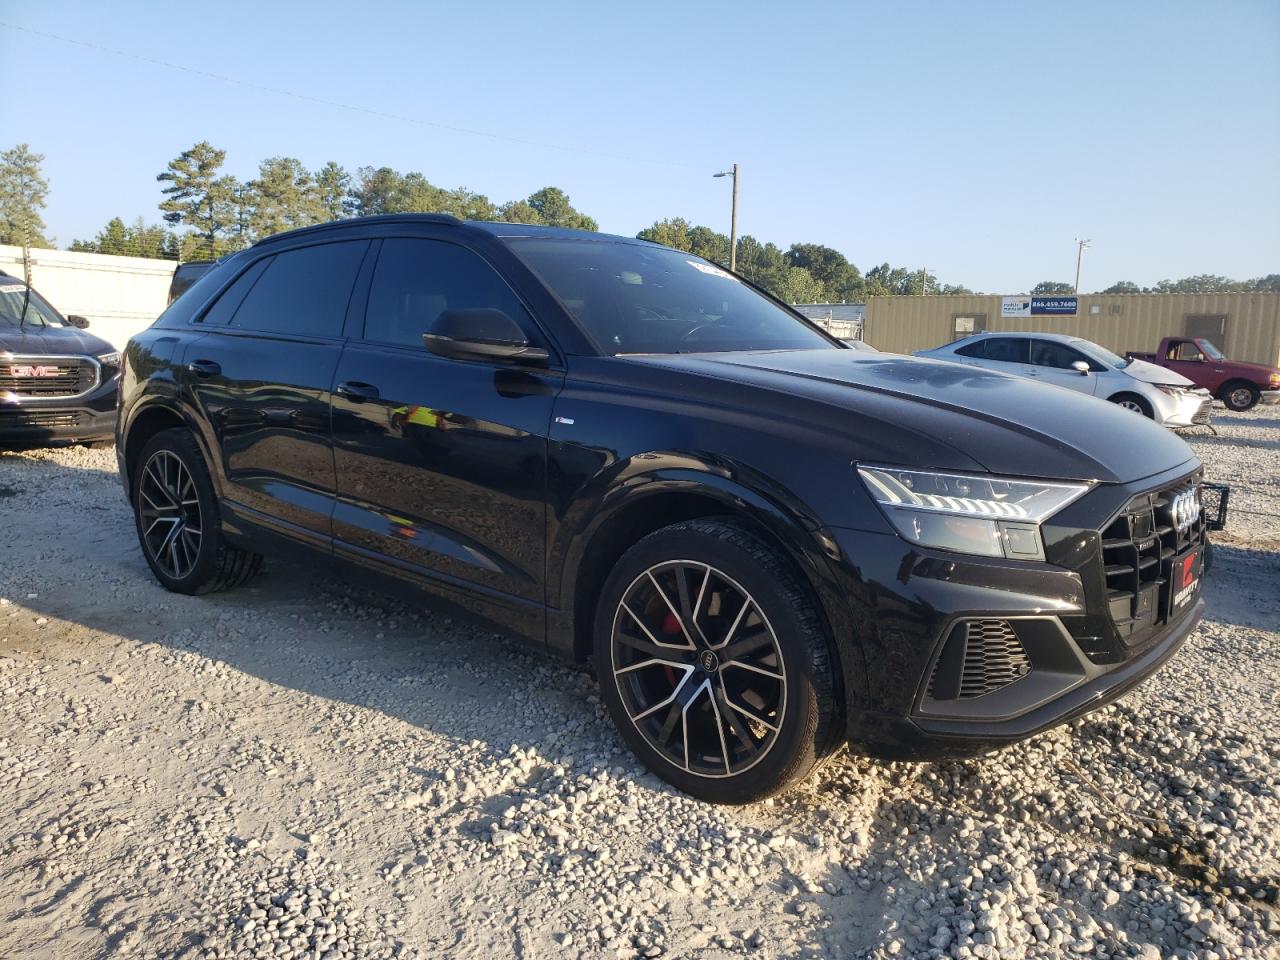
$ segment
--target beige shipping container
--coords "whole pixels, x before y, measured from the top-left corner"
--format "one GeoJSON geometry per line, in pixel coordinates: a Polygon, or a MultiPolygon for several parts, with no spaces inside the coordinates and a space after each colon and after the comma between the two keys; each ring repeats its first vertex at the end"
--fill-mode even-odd
{"type": "Polygon", "coordinates": [[[965,335],[985,331],[1049,332],[1083,337],[1121,354],[1128,350],[1154,352],[1162,337],[1174,335],[1208,336],[1232,359],[1280,366],[1280,293],[1164,294],[1080,295],[1076,314],[1002,318],[1002,295],[876,297],[867,300],[864,339],[880,350],[905,354],[938,346],[965,335]]]}

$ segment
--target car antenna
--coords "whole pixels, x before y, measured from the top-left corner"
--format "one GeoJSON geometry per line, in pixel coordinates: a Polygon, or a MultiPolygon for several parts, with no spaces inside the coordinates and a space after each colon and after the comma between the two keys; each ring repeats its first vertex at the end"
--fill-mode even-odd
{"type": "Polygon", "coordinates": [[[22,330],[25,328],[25,320],[29,306],[31,291],[30,285],[29,283],[25,285],[24,304],[20,320],[19,329],[22,330]]]}

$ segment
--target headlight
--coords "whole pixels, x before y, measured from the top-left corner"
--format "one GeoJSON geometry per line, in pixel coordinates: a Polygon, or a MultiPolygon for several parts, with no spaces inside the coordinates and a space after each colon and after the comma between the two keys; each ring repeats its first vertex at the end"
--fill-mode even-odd
{"type": "Polygon", "coordinates": [[[1280,387],[1280,372],[1273,372],[1270,376],[1270,386],[1274,388],[1280,387]]]}
{"type": "Polygon", "coordinates": [[[1044,560],[1039,524],[1088,491],[1089,484],[1010,479],[987,475],[964,475],[859,465],[858,472],[871,495],[899,534],[911,543],[971,554],[1029,560],[1044,560]]]}
{"type": "Polygon", "coordinates": [[[1180,398],[1187,392],[1187,388],[1179,385],[1163,384],[1153,384],[1157,389],[1166,394],[1175,398],[1180,398]]]}
{"type": "Polygon", "coordinates": [[[97,356],[98,361],[105,366],[118,366],[120,359],[120,352],[110,352],[97,356]]]}

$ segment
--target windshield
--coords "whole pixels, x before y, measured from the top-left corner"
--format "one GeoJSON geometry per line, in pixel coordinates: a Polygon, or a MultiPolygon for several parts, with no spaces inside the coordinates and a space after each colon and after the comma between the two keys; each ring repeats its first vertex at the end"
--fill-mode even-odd
{"type": "Polygon", "coordinates": [[[1120,356],[1097,344],[1089,341],[1073,341],[1072,344],[1090,357],[1107,367],[1114,369],[1123,369],[1130,364],[1131,360],[1120,356]]]}
{"type": "Polygon", "coordinates": [[[726,271],[692,255],[659,247],[619,242],[522,238],[507,241],[514,252],[543,280],[605,353],[613,355],[812,349],[840,349],[833,342],[726,271]]]}
{"type": "MultiPolygon", "coordinates": [[[[4,277],[0,279],[0,325],[9,326],[19,326],[22,317],[27,287],[22,282],[12,278],[4,277]]],[[[60,327],[64,325],[58,313],[36,293],[32,290],[26,312],[25,325],[36,327],[60,327]]]]}

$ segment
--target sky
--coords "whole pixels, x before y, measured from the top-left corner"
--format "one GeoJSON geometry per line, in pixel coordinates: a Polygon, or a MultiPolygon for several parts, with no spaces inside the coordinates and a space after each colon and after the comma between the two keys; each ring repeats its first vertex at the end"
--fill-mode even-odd
{"type": "Polygon", "coordinates": [[[293,155],[313,170],[333,159],[351,170],[368,165],[419,171],[438,186],[465,186],[500,202],[558,185],[607,232],[631,235],[660,218],[681,216],[728,233],[731,185],[711,174],[740,163],[739,231],[779,245],[813,241],[837,248],[863,270],[887,261],[987,292],[1022,293],[1041,280],[1073,281],[1077,238],[1087,238],[1081,290],[1207,273],[1243,279],[1280,271],[1280,0],[1184,2],[712,2],[328,3],[0,2],[0,82],[5,93],[0,149],[22,141],[44,156],[50,194],[44,220],[59,246],[95,235],[112,216],[159,221],[157,172],[199,139],[227,150],[227,172],[249,180],[264,157],[293,155]]]}

